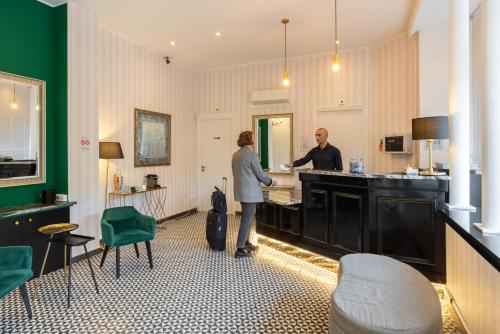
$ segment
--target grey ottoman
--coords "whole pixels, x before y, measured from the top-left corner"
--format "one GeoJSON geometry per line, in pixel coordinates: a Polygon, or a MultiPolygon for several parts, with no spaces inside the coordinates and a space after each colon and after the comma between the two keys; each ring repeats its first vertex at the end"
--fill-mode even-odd
{"type": "Polygon", "coordinates": [[[338,278],[338,283],[330,301],[329,333],[337,334],[408,333],[416,334],[421,333],[435,334],[442,333],[442,322],[440,302],[435,290],[427,278],[410,266],[389,257],[370,254],[352,254],[341,257],[338,278]]]}

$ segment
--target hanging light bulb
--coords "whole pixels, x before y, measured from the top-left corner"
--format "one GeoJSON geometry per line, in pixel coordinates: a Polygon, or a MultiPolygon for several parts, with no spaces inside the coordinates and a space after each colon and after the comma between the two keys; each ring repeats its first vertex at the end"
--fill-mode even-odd
{"type": "Polygon", "coordinates": [[[16,110],[18,107],[18,105],[16,99],[16,87],[14,84],[14,94],[11,106],[12,108],[12,109],[16,110]]]}
{"type": "Polygon", "coordinates": [[[281,21],[283,25],[284,23],[285,31],[285,69],[283,73],[283,77],[282,84],[283,86],[288,87],[290,83],[288,75],[287,66],[287,43],[286,26],[289,22],[289,19],[285,18],[281,21]]]}
{"type": "Polygon", "coordinates": [[[289,87],[290,80],[289,82],[288,73],[286,70],[283,74],[283,80],[282,82],[283,86],[287,87],[288,85],[289,87]]]}
{"type": "Polygon", "coordinates": [[[338,51],[338,47],[339,43],[337,31],[337,0],[334,0],[334,9],[335,29],[335,55],[334,53],[332,68],[333,72],[338,72],[340,69],[339,58],[338,51]]]}
{"type": "Polygon", "coordinates": [[[338,61],[338,54],[335,54],[333,60],[332,68],[333,72],[338,72],[340,69],[340,65],[338,61]]]}

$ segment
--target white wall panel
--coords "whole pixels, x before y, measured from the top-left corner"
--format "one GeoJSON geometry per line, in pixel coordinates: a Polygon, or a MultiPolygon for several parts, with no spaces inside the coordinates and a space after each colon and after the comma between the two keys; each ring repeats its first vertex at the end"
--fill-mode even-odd
{"type": "MultiPolygon", "coordinates": [[[[98,152],[98,128],[99,124],[98,109],[98,39],[99,33],[96,15],[73,1],[69,1],[68,6],[68,133],[68,157],[69,161],[68,182],[69,199],[78,202],[71,210],[71,222],[81,225],[77,233],[96,237],[95,241],[89,245],[90,249],[97,249],[100,232],[99,221],[102,210],[103,189],[99,187],[98,152]],[[82,137],[90,138],[91,146],[85,149],[79,144],[82,137]]],[[[79,246],[74,252],[80,253],[82,251],[79,246]]]]}
{"type": "MultiPolygon", "coordinates": [[[[476,334],[483,334],[498,333],[500,326],[500,317],[498,317],[498,311],[500,308],[500,273],[480,255],[450,227],[446,225],[446,250],[447,282],[446,286],[470,332],[476,334]]],[[[485,241],[487,241],[488,236],[484,235],[485,241]]],[[[469,214],[467,211],[463,214],[469,214]]]]}

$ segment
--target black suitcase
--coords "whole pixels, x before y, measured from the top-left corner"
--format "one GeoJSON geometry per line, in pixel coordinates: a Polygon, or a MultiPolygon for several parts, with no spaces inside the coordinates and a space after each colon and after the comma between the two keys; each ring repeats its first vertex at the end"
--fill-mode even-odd
{"type": "Polygon", "coordinates": [[[226,244],[227,217],[226,213],[220,213],[210,209],[207,216],[206,233],[207,240],[210,246],[213,250],[220,251],[225,250],[226,244]]]}
{"type": "Polygon", "coordinates": [[[225,194],[227,182],[227,178],[223,177],[223,182],[224,194],[220,189],[215,186],[216,190],[212,195],[212,203],[215,204],[213,209],[208,212],[206,226],[206,237],[210,247],[215,250],[220,251],[225,250],[226,241],[227,219],[226,210],[227,212],[227,207],[225,198],[225,194]],[[219,193],[217,197],[218,200],[214,202],[214,194],[219,193]],[[223,200],[223,203],[220,201],[223,200]]]}

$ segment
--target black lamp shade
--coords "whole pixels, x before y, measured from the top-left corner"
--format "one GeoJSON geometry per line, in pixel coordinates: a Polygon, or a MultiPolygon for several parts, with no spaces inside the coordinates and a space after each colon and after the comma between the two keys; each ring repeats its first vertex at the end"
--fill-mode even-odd
{"type": "Polygon", "coordinates": [[[449,139],[448,124],[448,116],[437,116],[435,117],[428,117],[418,118],[412,119],[412,140],[438,139],[449,139]]]}
{"type": "Polygon", "coordinates": [[[99,142],[99,158],[102,159],[122,159],[124,158],[120,143],[118,142],[99,142]]]}

